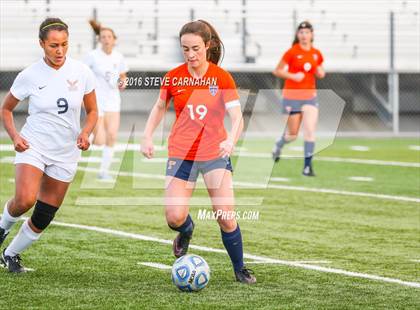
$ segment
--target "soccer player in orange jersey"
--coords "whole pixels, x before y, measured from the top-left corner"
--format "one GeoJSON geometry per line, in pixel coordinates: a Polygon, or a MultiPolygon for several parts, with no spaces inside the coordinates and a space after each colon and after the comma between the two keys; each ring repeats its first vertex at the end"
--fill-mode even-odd
{"type": "Polygon", "coordinates": [[[304,164],[303,175],[308,176],[315,176],[312,166],[312,158],[315,146],[315,132],[318,119],[318,108],[319,104],[317,99],[316,84],[316,78],[321,79],[325,77],[325,72],[322,66],[323,61],[323,57],[320,51],[313,47],[313,27],[309,22],[305,21],[300,23],[297,29],[292,47],[285,53],[273,73],[276,76],[285,80],[283,91],[283,112],[288,115],[287,123],[287,127],[281,138],[276,142],[272,153],[274,162],[277,162],[280,158],[281,150],[284,145],[296,139],[302,122],[304,130],[304,164]]]}
{"type": "Polygon", "coordinates": [[[230,74],[218,66],[223,50],[223,45],[215,29],[207,21],[200,20],[184,24],[179,35],[185,63],[168,72],[163,79],[160,95],[149,116],[144,132],[142,144],[142,153],[148,158],[152,158],[154,151],[152,139],[154,131],[162,119],[172,99],[176,115],[176,120],[172,127],[168,143],[169,157],[166,170],[166,187],[165,191],[166,219],[170,228],[179,232],[173,244],[174,256],[179,257],[186,255],[195,224],[189,214],[189,200],[192,195],[198,175],[201,172],[213,205],[213,210],[221,230],[223,243],[231,259],[237,281],[250,284],[257,282],[251,271],[244,267],[242,239],[241,232],[234,215],[234,195],[232,187],[232,166],[229,158],[243,129],[243,122],[239,98],[234,81],[230,74]],[[224,126],[224,119],[226,111],[231,121],[231,129],[228,134],[224,126]]]}

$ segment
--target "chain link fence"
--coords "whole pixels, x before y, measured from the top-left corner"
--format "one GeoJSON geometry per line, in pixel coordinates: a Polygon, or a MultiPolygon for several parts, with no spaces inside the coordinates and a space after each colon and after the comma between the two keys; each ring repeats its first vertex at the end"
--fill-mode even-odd
{"type": "MultiPolygon", "coordinates": [[[[345,102],[344,113],[340,116],[339,133],[348,133],[364,135],[382,133],[393,133],[392,112],[384,102],[388,96],[388,75],[384,73],[339,73],[329,72],[325,79],[318,82],[318,90],[331,90],[345,102]]],[[[260,72],[231,72],[239,89],[250,92],[242,101],[244,115],[249,118],[252,113],[260,125],[259,129],[262,132],[272,132],[278,129],[276,125],[276,120],[280,112],[282,81],[268,73],[260,72]],[[271,102],[256,103],[258,95],[263,90],[271,90],[277,96],[273,96],[271,102]]],[[[399,74],[399,133],[420,133],[420,74],[408,73],[399,74]]],[[[146,117],[157,97],[158,87],[135,86],[131,85],[122,94],[122,115],[126,120],[122,122],[124,131],[130,131],[133,124],[141,131],[147,118],[146,117]]],[[[18,72],[14,71],[0,72],[0,96],[2,99],[9,89],[18,72]]],[[[144,79],[154,77],[162,77],[164,72],[139,72],[129,72],[129,78],[144,79]]],[[[26,114],[27,104],[20,104],[17,109],[17,121],[23,121],[26,114]]],[[[319,97],[321,108],[328,98],[319,97]]]]}

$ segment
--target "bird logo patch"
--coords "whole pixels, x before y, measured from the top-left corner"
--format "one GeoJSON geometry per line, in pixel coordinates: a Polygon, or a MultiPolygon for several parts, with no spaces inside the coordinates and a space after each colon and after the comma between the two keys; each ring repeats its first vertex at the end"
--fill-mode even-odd
{"type": "Polygon", "coordinates": [[[77,87],[78,80],[70,81],[72,80],[67,80],[68,86],[68,90],[71,91],[77,91],[78,89],[78,85],[77,87]]]}

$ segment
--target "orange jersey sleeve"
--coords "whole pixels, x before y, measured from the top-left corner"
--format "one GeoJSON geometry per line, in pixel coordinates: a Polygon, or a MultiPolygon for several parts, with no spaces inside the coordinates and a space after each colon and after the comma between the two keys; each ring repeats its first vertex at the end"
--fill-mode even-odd
{"type": "Polygon", "coordinates": [[[290,65],[288,64],[290,63],[293,56],[293,48],[290,48],[290,49],[286,51],[282,57],[282,62],[283,60],[286,64],[290,65]]]}
{"type": "Polygon", "coordinates": [[[222,90],[223,100],[226,107],[226,109],[228,109],[235,106],[240,106],[239,99],[239,95],[236,86],[236,84],[233,78],[230,73],[226,72],[222,80],[223,84],[222,90]]]}
{"type": "Polygon", "coordinates": [[[168,72],[164,77],[162,80],[162,84],[160,88],[160,91],[159,96],[162,101],[166,102],[167,107],[168,106],[172,97],[170,80],[171,80],[170,72],[168,72]]]}

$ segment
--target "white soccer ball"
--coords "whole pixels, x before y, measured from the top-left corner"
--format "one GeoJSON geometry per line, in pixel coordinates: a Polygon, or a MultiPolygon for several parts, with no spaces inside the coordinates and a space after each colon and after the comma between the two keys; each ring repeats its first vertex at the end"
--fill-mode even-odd
{"type": "Polygon", "coordinates": [[[172,267],[171,277],[173,282],[180,290],[185,291],[198,291],[204,288],[208,283],[210,279],[210,269],[206,261],[201,257],[197,255],[193,255],[185,255],[177,259],[174,263],[172,267]]]}

